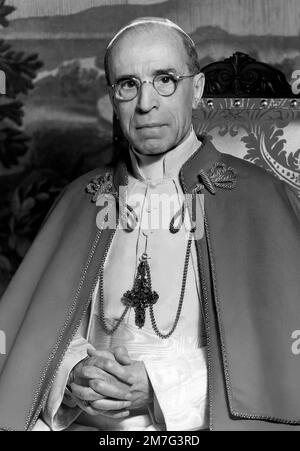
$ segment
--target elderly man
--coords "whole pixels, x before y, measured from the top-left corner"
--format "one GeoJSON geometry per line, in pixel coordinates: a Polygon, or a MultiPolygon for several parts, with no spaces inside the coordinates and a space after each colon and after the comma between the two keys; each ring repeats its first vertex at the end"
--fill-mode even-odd
{"type": "Polygon", "coordinates": [[[192,110],[198,106],[204,86],[193,41],[180,27],[163,18],[143,18],[133,22],[118,32],[107,48],[105,66],[111,101],[130,148],[123,150],[116,163],[84,176],[69,186],[50,215],[1,303],[0,329],[7,331],[8,357],[0,361],[0,423],[2,429],[39,429],[41,424],[51,430],[75,429],[120,430],[286,430],[300,429],[300,359],[293,351],[292,336],[300,327],[299,234],[300,206],[296,194],[281,182],[254,166],[218,151],[210,144],[196,137],[192,127],[192,110]]]}

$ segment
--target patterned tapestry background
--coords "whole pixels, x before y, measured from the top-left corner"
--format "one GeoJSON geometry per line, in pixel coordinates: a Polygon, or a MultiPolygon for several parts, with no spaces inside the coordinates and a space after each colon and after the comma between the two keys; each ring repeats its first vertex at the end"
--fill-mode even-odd
{"type": "MultiPolygon", "coordinates": [[[[294,70],[300,70],[300,0],[294,0],[148,0],[143,1],[107,0],[0,0],[0,69],[7,74],[7,95],[0,96],[0,295],[24,256],[54,199],[66,184],[81,174],[110,159],[112,151],[112,112],[106,92],[103,67],[103,58],[106,46],[116,30],[129,21],[140,16],[159,16],[171,18],[189,32],[196,43],[202,66],[229,57],[236,51],[242,51],[259,60],[271,64],[283,71],[288,81],[292,83],[294,70]]],[[[231,107],[222,111],[200,109],[195,119],[197,131],[210,134],[222,150],[234,153],[274,172],[292,186],[300,186],[300,137],[299,110],[291,109],[287,103],[267,117],[267,112],[246,105],[246,114],[231,107]]]]}

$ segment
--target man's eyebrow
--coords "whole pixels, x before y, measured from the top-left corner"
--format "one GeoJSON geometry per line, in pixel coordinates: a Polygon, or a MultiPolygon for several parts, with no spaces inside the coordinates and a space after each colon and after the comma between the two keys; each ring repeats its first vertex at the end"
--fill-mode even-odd
{"type": "MultiPolygon", "coordinates": [[[[152,72],[152,76],[161,75],[161,74],[170,73],[177,74],[177,69],[173,67],[167,67],[169,68],[164,68],[155,70],[152,72]]],[[[140,77],[136,74],[125,74],[118,77],[115,82],[116,83],[123,80],[133,78],[138,78],[140,77]]]]}
{"type": "Polygon", "coordinates": [[[159,69],[154,71],[153,74],[154,76],[157,75],[168,73],[172,73],[176,74],[177,73],[177,69],[173,67],[168,67],[170,68],[165,68],[159,69]]]}
{"type": "Polygon", "coordinates": [[[133,78],[137,78],[137,76],[133,74],[126,74],[122,75],[116,78],[115,83],[116,83],[123,80],[133,78]]]}

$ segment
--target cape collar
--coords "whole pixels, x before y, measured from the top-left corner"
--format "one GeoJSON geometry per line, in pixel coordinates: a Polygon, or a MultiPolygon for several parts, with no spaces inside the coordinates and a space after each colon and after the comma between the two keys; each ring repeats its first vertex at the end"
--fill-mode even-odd
{"type": "Polygon", "coordinates": [[[178,177],[179,172],[184,163],[202,144],[197,137],[192,126],[184,141],[175,148],[160,155],[143,155],[130,146],[129,148],[129,152],[131,160],[131,172],[135,178],[144,181],[157,181],[166,178],[173,178],[178,177]]]}
{"type": "MultiPolygon", "coordinates": [[[[199,175],[201,171],[209,172],[220,160],[222,155],[213,145],[213,144],[204,137],[197,138],[202,142],[198,149],[182,166],[179,174],[182,185],[185,192],[192,192],[201,181],[201,176],[199,175]]],[[[113,181],[114,183],[114,188],[118,191],[120,186],[128,186],[128,170],[131,166],[131,161],[128,148],[126,152],[122,152],[122,158],[118,161],[114,175],[113,181]]]]}

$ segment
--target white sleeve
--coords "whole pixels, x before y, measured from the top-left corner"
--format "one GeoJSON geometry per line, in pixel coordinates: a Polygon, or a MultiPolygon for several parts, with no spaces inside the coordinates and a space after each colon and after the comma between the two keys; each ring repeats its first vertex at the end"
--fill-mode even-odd
{"type": "Polygon", "coordinates": [[[86,357],[87,357],[87,349],[93,347],[86,339],[79,335],[77,335],[73,340],[70,345],[61,364],[51,388],[45,405],[42,412],[42,418],[52,431],[60,431],[69,427],[77,418],[81,414],[82,410],[76,405],[76,401],[72,398],[72,394],[66,387],[70,373],[74,366],[86,357]]]}
{"type": "Polygon", "coordinates": [[[149,409],[154,423],[162,429],[174,431],[183,430],[199,430],[208,428],[208,402],[207,391],[208,387],[207,374],[207,369],[206,348],[204,347],[187,352],[184,354],[159,360],[143,360],[154,391],[154,399],[153,406],[149,409]]]}

